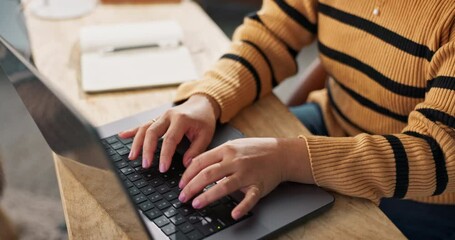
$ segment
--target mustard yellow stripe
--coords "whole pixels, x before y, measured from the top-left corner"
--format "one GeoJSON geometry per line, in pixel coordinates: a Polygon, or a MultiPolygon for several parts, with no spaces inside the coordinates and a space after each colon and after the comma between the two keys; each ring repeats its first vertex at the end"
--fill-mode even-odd
{"type": "Polygon", "coordinates": [[[321,55],[321,59],[326,69],[330,69],[330,74],[334,76],[339,81],[351,89],[358,93],[362,93],[365,97],[378,104],[394,111],[395,112],[402,115],[406,115],[410,113],[418,103],[419,103],[423,100],[419,99],[407,97],[396,94],[386,89],[376,82],[369,79],[370,78],[363,73],[353,68],[347,67],[343,64],[334,60],[321,55]]]}
{"type": "MultiPolygon", "coordinates": [[[[264,1],[262,9],[258,13],[265,26],[271,30],[275,35],[280,36],[282,40],[289,46],[295,50],[300,50],[304,46],[309,45],[315,39],[315,35],[312,35],[308,30],[304,28],[296,22],[289,18],[287,14],[281,10],[279,6],[272,0],[264,1]],[[294,34],[287,34],[291,32],[294,34]]],[[[303,12],[302,9],[296,9],[300,12],[303,12]]],[[[313,9],[315,8],[307,10],[308,11],[315,10],[313,9]]],[[[301,4],[300,7],[304,7],[301,4]]]]}
{"type": "Polygon", "coordinates": [[[453,6],[449,1],[440,1],[436,5],[434,1],[421,0],[413,1],[411,5],[406,1],[397,1],[393,2],[385,1],[381,3],[379,16],[372,14],[373,9],[378,6],[378,2],[374,1],[364,0],[355,4],[347,4],[343,1],[331,0],[321,0],[321,2],[335,8],[355,15],[378,24],[408,39],[420,44],[427,45],[431,50],[435,51],[441,46],[433,40],[431,34],[415,34],[418,33],[426,33],[435,31],[432,26],[438,25],[451,13],[453,6]]]}
{"type": "Polygon", "coordinates": [[[372,67],[384,75],[396,82],[417,87],[425,87],[427,78],[425,74],[430,63],[424,58],[420,58],[412,55],[387,43],[376,37],[370,35],[359,29],[342,23],[324,15],[320,15],[319,19],[320,23],[319,31],[321,36],[319,40],[328,46],[351,56],[372,67]],[[416,71],[409,72],[404,70],[408,66],[415,66],[416,71]],[[333,35],[344,35],[347,37],[336,38],[330,37],[333,35]],[[380,51],[372,51],[372,49],[380,49],[380,51]]]}
{"type": "Polygon", "coordinates": [[[261,48],[264,53],[270,61],[274,70],[276,77],[279,83],[284,79],[296,73],[297,71],[296,64],[292,64],[295,60],[288,52],[285,45],[272,33],[263,25],[253,20],[247,19],[245,21],[245,25],[241,26],[235,33],[233,39],[234,41],[243,40],[247,40],[253,42],[261,48]],[[290,64],[281,64],[284,62],[292,63],[290,64]]]}
{"type": "Polygon", "coordinates": [[[355,100],[335,83],[333,81],[329,81],[330,87],[334,100],[337,104],[342,113],[344,113],[350,120],[359,125],[370,132],[377,134],[397,133],[401,131],[406,124],[383,114],[381,114],[362,105],[355,100]]]}

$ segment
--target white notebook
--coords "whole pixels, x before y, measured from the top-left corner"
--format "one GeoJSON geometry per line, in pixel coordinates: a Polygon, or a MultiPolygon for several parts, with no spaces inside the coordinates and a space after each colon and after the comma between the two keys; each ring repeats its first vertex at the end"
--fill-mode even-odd
{"type": "Polygon", "coordinates": [[[94,26],[84,27],[80,32],[81,66],[82,89],[87,92],[95,92],[157,86],[174,85],[198,78],[190,53],[187,47],[182,44],[183,32],[179,24],[173,21],[158,21],[152,22],[114,25],[94,26]]]}

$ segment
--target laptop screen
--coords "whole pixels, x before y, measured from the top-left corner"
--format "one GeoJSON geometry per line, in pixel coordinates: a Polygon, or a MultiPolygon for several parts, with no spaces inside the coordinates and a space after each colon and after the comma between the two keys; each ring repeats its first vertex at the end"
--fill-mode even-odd
{"type": "MultiPolygon", "coordinates": [[[[121,227],[128,236],[133,239],[142,239],[147,238],[143,226],[139,221],[137,211],[133,208],[117,178],[111,170],[111,165],[101,144],[96,130],[64,100],[57,92],[52,90],[37,71],[28,63],[21,58],[17,52],[0,37],[0,81],[9,82],[13,85],[35,123],[52,150],[60,156],[61,163],[65,166],[104,209],[116,224],[121,227]]],[[[81,203],[80,209],[87,207],[81,203]]]]}

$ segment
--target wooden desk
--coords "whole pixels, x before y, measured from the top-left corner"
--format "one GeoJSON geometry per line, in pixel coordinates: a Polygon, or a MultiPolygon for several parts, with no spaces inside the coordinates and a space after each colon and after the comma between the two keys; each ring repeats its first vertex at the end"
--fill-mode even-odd
{"type": "MultiPolygon", "coordinates": [[[[182,24],[186,37],[185,42],[189,47],[200,73],[209,68],[228,47],[229,41],[221,31],[196,4],[186,1],[179,5],[125,5],[119,6],[99,5],[94,13],[81,19],[54,22],[37,19],[27,12],[26,15],[35,63],[38,68],[68,99],[80,111],[96,125],[101,125],[132,114],[156,107],[171,100],[175,92],[175,87],[96,94],[86,94],[80,89],[79,67],[78,30],[85,25],[165,19],[176,19],[182,24]],[[117,104],[116,108],[111,107],[113,103],[117,104]]],[[[399,231],[375,205],[369,201],[335,194],[336,200],[332,209],[298,227],[282,234],[278,239],[300,239],[304,237],[314,239],[403,239],[404,237],[399,231]]],[[[123,239],[128,238],[103,209],[89,194],[66,167],[58,159],[54,157],[70,239],[123,239]],[[83,201],[85,209],[75,207],[83,201]]],[[[274,95],[270,95],[242,112],[231,123],[249,136],[295,137],[299,134],[308,132],[274,95]]]]}

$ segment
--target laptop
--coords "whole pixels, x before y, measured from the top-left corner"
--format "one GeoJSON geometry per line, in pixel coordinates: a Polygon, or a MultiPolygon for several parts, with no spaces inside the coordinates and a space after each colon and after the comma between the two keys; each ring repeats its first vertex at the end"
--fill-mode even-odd
{"type": "MultiPolygon", "coordinates": [[[[293,183],[283,183],[265,197],[243,218],[237,221],[232,219],[230,213],[235,206],[243,197],[238,193],[227,196],[200,210],[193,209],[190,204],[181,204],[177,198],[180,191],[176,185],[184,170],[181,159],[184,152],[188,145],[188,141],[182,141],[176,152],[170,170],[162,175],[155,164],[150,170],[142,169],[140,159],[132,162],[127,159],[132,139],[121,139],[116,134],[120,131],[140,125],[161,114],[173,105],[169,104],[97,128],[91,125],[35,68],[21,57],[4,39],[0,37],[0,81],[10,82],[13,86],[51,149],[60,156],[59,160],[77,179],[129,238],[134,239],[256,239],[272,236],[329,208],[334,202],[333,196],[316,186],[293,183]]],[[[210,147],[215,147],[231,139],[244,137],[239,131],[228,125],[217,126],[216,133],[210,147]]],[[[80,208],[84,208],[82,202],[80,208]]]]}

